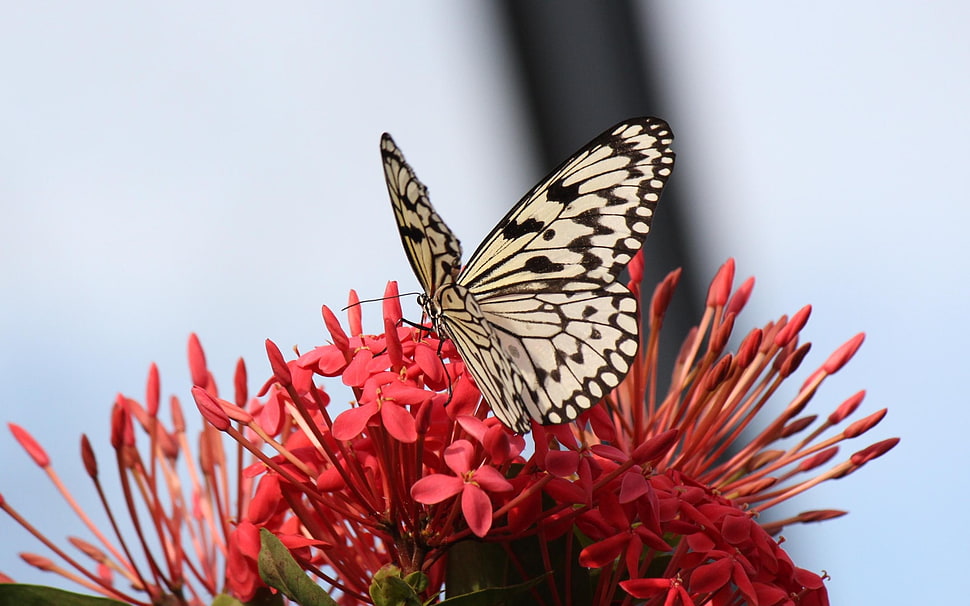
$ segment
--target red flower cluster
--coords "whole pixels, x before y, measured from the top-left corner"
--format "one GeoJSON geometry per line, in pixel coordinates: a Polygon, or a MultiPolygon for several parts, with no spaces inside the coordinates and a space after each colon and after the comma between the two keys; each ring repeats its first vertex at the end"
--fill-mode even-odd
{"type": "MultiPolygon", "coordinates": [[[[233,521],[240,514],[234,506],[235,496],[247,495],[252,482],[241,478],[234,486],[230,484],[222,434],[207,425],[198,437],[199,458],[194,460],[179,399],[170,399],[171,427],[167,427],[161,417],[160,376],[154,364],[149,371],[144,404],[119,394],[111,411],[111,443],[124,503],[109,503],[95,451],[85,434],[81,437],[80,456],[85,472],[93,483],[111,523],[111,529],[99,529],[77,503],[67,486],[62,482],[44,448],[23,428],[10,423],[11,432],[37,465],[43,469],[96,542],[71,537],[69,541],[82,557],[71,555],[34,526],[0,495],[0,508],[68,565],[67,569],[38,554],[20,554],[26,562],[38,568],[60,574],[90,590],[130,604],[203,604],[226,584],[224,565],[233,521]],[[134,536],[126,536],[119,526],[122,517],[130,518],[134,536]]],[[[193,381],[216,390],[205,366],[197,339],[190,338],[190,359],[195,359],[193,381]]],[[[240,361],[237,371],[243,391],[237,396],[245,403],[245,368],[240,361]]],[[[65,597],[47,596],[49,603],[60,603],[65,597]]]]}
{"type": "MultiPolygon", "coordinates": [[[[239,465],[235,505],[225,499],[231,490],[198,490],[200,509],[220,512],[213,519],[227,568],[224,579],[230,593],[245,602],[265,590],[258,566],[261,527],[276,535],[304,569],[323,581],[342,604],[381,603],[375,587],[394,571],[425,579],[411,586],[422,601],[498,586],[504,600],[521,594],[527,603],[566,604],[692,604],[821,605],[829,603],[820,575],[796,567],[774,538],[785,524],[838,517],[842,511],[809,511],[788,520],[761,519],[766,510],[824,480],[843,477],[892,448],[897,440],[879,441],[820,473],[815,471],[838,455],[839,442],[860,436],[882,419],[885,409],[843,427],[864,397],[860,391],[823,419],[801,415],[825,378],[840,369],[862,344],[861,334],[849,341],[808,377],[792,401],[772,412],[774,394],[805,358],[809,347],[798,342],[809,308],[748,332],[734,353],[726,351],[733,327],[754,286],[751,279],[732,292],[733,262],[728,262],[713,280],[703,318],[684,342],[667,389],[659,391],[657,376],[658,343],[664,316],[680,274],[675,272],[659,285],[645,314],[640,355],[623,383],[575,423],[533,428],[531,437],[514,434],[491,416],[451,343],[420,328],[403,325],[396,287],[390,284],[384,306],[384,334],[365,335],[356,297],[352,294],[347,330],[326,306],[322,312],[333,343],[287,360],[271,341],[266,343],[273,374],[256,398],[248,398],[244,367],[237,372],[233,403],[220,398],[195,338],[189,343],[195,401],[205,418],[251,454],[252,465],[239,465]],[[351,407],[336,413],[319,377],[338,377],[354,396],[351,407]]],[[[214,482],[224,456],[222,449],[206,437],[201,458],[208,482],[214,482]]],[[[639,254],[630,265],[632,290],[638,293],[642,260],[639,254]]],[[[152,438],[159,452],[169,438],[152,438]]]]}
{"type": "MultiPolygon", "coordinates": [[[[422,572],[429,578],[425,599],[446,588],[451,596],[459,589],[446,582],[447,567],[464,563],[451,549],[474,537],[501,548],[497,557],[509,571],[498,584],[522,583],[552,571],[532,592],[552,603],[572,603],[579,584],[595,604],[609,604],[628,595],[664,603],[759,604],[827,604],[821,577],[796,567],[772,537],[785,523],[835,517],[843,512],[809,512],[792,520],[760,524],[756,514],[822,480],[843,476],[895,445],[894,439],[871,446],[825,473],[800,482],[792,481],[834,457],[839,441],[858,436],[882,418],[883,410],[820,442],[815,439],[858,407],[862,395],[853,397],[801,443],[783,450],[768,447],[811,426],[816,417],[797,418],[824,379],[848,360],[861,343],[861,335],[849,342],[808,379],[796,398],[751,441],[739,440],[782,381],[796,369],[809,349],[796,343],[809,309],[750,332],[735,354],[724,353],[733,325],[754,284],[749,279],[731,296],[734,263],[728,263],[713,282],[704,319],[685,343],[667,394],[656,394],[656,362],[659,328],[679,274],[673,274],[656,289],[641,357],[622,385],[574,424],[534,428],[531,455],[524,440],[492,418],[451,345],[418,328],[402,326],[396,287],[390,285],[384,305],[384,335],[364,335],[357,300],[352,296],[348,332],[326,307],[323,315],[334,342],[288,361],[268,342],[275,377],[265,402],[245,414],[199,390],[195,396],[216,426],[228,428],[230,417],[262,435],[240,440],[256,455],[268,444],[276,450],[240,528],[266,527],[295,547],[300,564],[330,582],[346,603],[369,602],[368,589],[379,568],[392,563],[405,573],[422,572]],[[332,420],[325,395],[312,376],[339,377],[354,393],[355,405],[332,420]],[[538,564],[523,557],[524,540],[539,551],[538,564]]],[[[235,564],[249,567],[229,576],[252,584],[235,586],[236,594],[247,597],[259,584],[255,571],[256,541],[235,564]]],[[[632,267],[636,289],[639,257],[632,267]]]]}

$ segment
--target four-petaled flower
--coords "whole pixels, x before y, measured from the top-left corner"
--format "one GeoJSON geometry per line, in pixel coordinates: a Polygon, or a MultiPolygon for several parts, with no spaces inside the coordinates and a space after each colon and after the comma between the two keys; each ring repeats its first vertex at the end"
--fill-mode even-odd
{"type": "Polygon", "coordinates": [[[505,493],[513,490],[512,484],[499,472],[494,468],[486,465],[479,465],[473,468],[475,461],[475,448],[471,442],[461,439],[448,446],[443,453],[445,463],[456,475],[433,473],[420,479],[412,486],[411,494],[417,502],[428,504],[436,504],[461,493],[461,506],[463,515],[471,530],[479,537],[485,537],[492,525],[493,510],[490,498],[486,493],[505,493]]]}

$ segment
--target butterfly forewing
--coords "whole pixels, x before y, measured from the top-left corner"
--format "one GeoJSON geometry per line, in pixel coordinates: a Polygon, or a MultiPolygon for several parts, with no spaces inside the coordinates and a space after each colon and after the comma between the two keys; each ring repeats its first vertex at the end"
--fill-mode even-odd
{"type": "Polygon", "coordinates": [[[446,280],[450,280],[460,266],[461,248],[460,242],[441,219],[429,202],[426,187],[419,181],[389,134],[384,133],[381,140],[381,151],[386,181],[399,231],[407,257],[422,287],[428,295],[434,293],[446,280]]]}
{"type": "Polygon", "coordinates": [[[427,295],[425,310],[443,334],[451,339],[496,416],[514,431],[528,431],[530,418],[544,424],[568,422],[596,403],[624,378],[636,354],[639,342],[636,298],[615,277],[639,250],[649,230],[659,195],[673,167],[672,135],[665,122],[651,117],[623,122],[599,136],[545,178],[499,222],[452,281],[461,254],[458,242],[431,207],[425,191],[387,135],[382,143],[388,185],[405,249],[427,295]]]}
{"type": "Polygon", "coordinates": [[[483,293],[533,283],[537,279],[568,280],[578,276],[600,283],[611,282],[641,247],[650,226],[660,193],[672,169],[674,156],[670,148],[672,136],[666,123],[658,119],[647,118],[620,124],[600,135],[539,183],[497,225],[473,254],[458,279],[478,297],[483,293]]]}

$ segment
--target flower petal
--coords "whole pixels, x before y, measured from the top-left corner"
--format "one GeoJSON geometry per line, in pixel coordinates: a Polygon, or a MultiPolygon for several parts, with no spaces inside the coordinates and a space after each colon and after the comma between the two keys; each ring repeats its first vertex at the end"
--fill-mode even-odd
{"type": "Polygon", "coordinates": [[[415,420],[407,410],[402,406],[386,401],[381,405],[381,418],[383,425],[390,435],[401,442],[410,444],[417,441],[417,434],[415,420]]]}
{"type": "MultiPolygon", "coordinates": [[[[466,375],[462,374],[454,382],[452,386],[452,397],[446,409],[451,419],[463,414],[474,415],[475,412],[481,399],[481,395],[478,389],[466,375]]],[[[449,365],[449,373],[454,374],[457,368],[460,364],[453,363],[449,365]]]]}
{"type": "Polygon", "coordinates": [[[474,481],[487,491],[499,493],[513,491],[513,486],[499,471],[492,467],[484,466],[474,472],[473,477],[474,481]]]}
{"type": "Polygon", "coordinates": [[[307,368],[314,368],[321,376],[332,377],[339,375],[347,366],[347,361],[342,350],[333,344],[316,348],[302,355],[297,361],[297,365],[307,368]]]}
{"type": "Polygon", "coordinates": [[[463,439],[459,439],[445,449],[443,456],[445,462],[450,469],[457,474],[461,475],[471,470],[472,461],[472,457],[474,453],[474,446],[468,441],[463,439]]]}
{"type": "Polygon", "coordinates": [[[373,358],[372,352],[368,350],[360,350],[354,356],[342,373],[341,377],[343,384],[352,387],[361,387],[371,374],[369,366],[373,358]]]}
{"type": "Polygon", "coordinates": [[[578,467],[579,457],[579,453],[572,451],[560,451],[552,450],[547,453],[544,460],[545,469],[556,476],[563,478],[576,473],[578,467]]]}
{"type": "Polygon", "coordinates": [[[333,423],[332,434],[337,440],[350,440],[361,434],[368,422],[378,411],[378,406],[376,402],[372,402],[346,411],[337,416],[333,423]]]}
{"type": "Polygon", "coordinates": [[[561,478],[553,478],[544,486],[544,491],[558,503],[565,504],[586,504],[590,502],[590,494],[577,484],[561,478]]]}
{"type": "Polygon", "coordinates": [[[470,414],[463,414],[454,417],[463,430],[480,443],[484,443],[485,434],[487,433],[488,427],[482,420],[470,414]]]}
{"type": "Polygon", "coordinates": [[[620,534],[614,535],[603,540],[592,544],[586,547],[580,552],[579,559],[579,563],[583,566],[590,568],[600,568],[614,561],[624,550],[630,538],[629,534],[625,532],[620,534]]]}
{"type": "Polygon", "coordinates": [[[667,594],[672,585],[671,579],[667,578],[639,578],[622,581],[618,584],[633,597],[642,599],[667,594]]]}
{"type": "Polygon", "coordinates": [[[649,486],[642,473],[632,472],[622,474],[621,487],[619,497],[619,502],[623,504],[632,502],[649,491],[649,486]]]}
{"type": "Polygon", "coordinates": [[[716,591],[729,582],[733,566],[731,559],[725,557],[710,563],[698,566],[691,574],[689,586],[692,593],[706,593],[716,591]]]}
{"type": "Polygon", "coordinates": [[[492,507],[490,499],[483,490],[472,484],[466,484],[462,493],[462,512],[469,527],[476,536],[484,537],[490,529],[492,522],[492,507]]]}
{"type": "Polygon", "coordinates": [[[417,501],[424,504],[436,504],[461,492],[464,486],[464,482],[459,477],[442,474],[431,474],[416,481],[411,488],[411,496],[417,501]]]}
{"type": "Polygon", "coordinates": [[[425,376],[425,381],[430,385],[444,385],[446,382],[444,374],[444,364],[442,360],[438,355],[436,349],[425,343],[419,343],[415,346],[414,355],[414,361],[423,372],[425,376]]]}

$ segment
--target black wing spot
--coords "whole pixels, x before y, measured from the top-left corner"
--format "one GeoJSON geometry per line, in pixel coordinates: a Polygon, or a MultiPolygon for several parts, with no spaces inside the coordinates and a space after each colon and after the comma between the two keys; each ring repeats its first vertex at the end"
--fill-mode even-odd
{"type": "Polygon", "coordinates": [[[555,238],[556,234],[556,233],[555,229],[549,229],[544,232],[542,236],[543,240],[548,241],[550,241],[555,238]]]}
{"type": "Polygon", "coordinates": [[[582,259],[580,263],[586,271],[591,271],[600,268],[603,264],[602,259],[598,256],[594,254],[588,253],[584,253],[582,259]]]}
{"type": "Polygon", "coordinates": [[[592,239],[588,236],[583,236],[573,239],[566,247],[572,252],[582,253],[592,247],[592,239]]]}
{"type": "Polygon", "coordinates": [[[579,183],[575,183],[570,186],[565,186],[562,178],[549,184],[545,194],[546,200],[551,203],[557,203],[565,207],[572,201],[576,199],[580,196],[579,189],[579,183]]]}
{"type": "Polygon", "coordinates": [[[424,231],[417,227],[400,225],[399,231],[408,239],[418,244],[422,243],[425,239],[424,231]]]}
{"type": "Polygon", "coordinates": [[[560,272],[564,270],[565,266],[564,264],[554,262],[546,256],[532,256],[524,263],[524,269],[532,273],[549,273],[560,272]]]}
{"type": "Polygon", "coordinates": [[[513,221],[506,224],[502,231],[502,235],[506,238],[511,240],[516,239],[522,236],[537,233],[545,227],[545,223],[532,218],[528,218],[525,222],[519,223],[513,221]]]}
{"type": "Polygon", "coordinates": [[[599,211],[588,210],[579,214],[572,218],[573,222],[593,229],[600,227],[601,215],[599,211]]]}
{"type": "Polygon", "coordinates": [[[582,318],[588,318],[594,315],[598,311],[595,307],[591,305],[587,305],[582,312],[582,318]]]}

